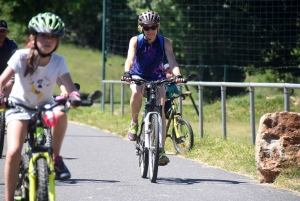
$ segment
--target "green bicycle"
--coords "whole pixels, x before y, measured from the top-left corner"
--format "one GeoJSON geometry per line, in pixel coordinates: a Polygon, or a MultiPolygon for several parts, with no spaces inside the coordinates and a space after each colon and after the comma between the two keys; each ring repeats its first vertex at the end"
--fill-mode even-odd
{"type": "Polygon", "coordinates": [[[168,120],[166,126],[167,131],[167,135],[166,136],[171,138],[173,142],[174,148],[176,149],[177,153],[184,153],[192,149],[194,142],[194,137],[193,130],[190,124],[186,119],[182,118],[182,117],[181,113],[177,112],[178,107],[176,103],[175,99],[179,98],[184,99],[186,98],[187,94],[179,94],[181,95],[173,96],[173,97],[166,100],[166,101],[170,101],[172,106],[171,107],[168,111],[166,115],[166,117],[168,120]]]}
{"type": "MultiPolygon", "coordinates": [[[[28,126],[28,133],[24,143],[28,142],[28,147],[26,147],[25,152],[22,156],[19,168],[19,175],[14,198],[17,201],[55,201],[55,173],[54,164],[52,158],[53,149],[52,148],[52,140],[51,127],[54,124],[48,124],[45,120],[46,115],[47,119],[51,119],[53,113],[52,109],[57,106],[60,105],[64,106],[62,111],[67,112],[68,108],[66,104],[69,100],[56,98],[56,102],[54,104],[41,107],[30,108],[26,105],[14,103],[8,103],[8,108],[22,108],[34,112],[28,126]]],[[[102,94],[100,91],[95,91],[88,99],[87,101],[82,101],[81,106],[90,106],[93,104],[93,100],[100,98],[102,94]]]]}

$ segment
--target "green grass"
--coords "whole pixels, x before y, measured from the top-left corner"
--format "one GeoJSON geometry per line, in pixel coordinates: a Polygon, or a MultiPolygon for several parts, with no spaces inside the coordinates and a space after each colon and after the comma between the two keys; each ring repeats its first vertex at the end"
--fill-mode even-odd
{"type": "MultiPolygon", "coordinates": [[[[183,115],[191,124],[193,128],[195,136],[195,146],[191,151],[183,155],[184,157],[222,168],[226,170],[246,175],[256,180],[255,151],[255,147],[251,142],[250,117],[249,108],[250,102],[248,94],[240,97],[233,97],[228,99],[226,103],[227,119],[227,140],[223,140],[222,135],[222,125],[221,102],[217,101],[211,104],[205,103],[203,108],[204,116],[204,138],[200,140],[199,133],[199,122],[197,114],[193,107],[189,99],[183,101],[184,106],[183,111],[183,115]]],[[[57,52],[65,57],[74,81],[81,84],[81,91],[85,93],[90,93],[101,88],[102,56],[101,52],[83,48],[79,48],[72,45],[61,45],[57,52]]],[[[116,85],[114,92],[115,105],[113,114],[111,114],[109,105],[106,103],[105,112],[100,112],[100,105],[87,108],[83,107],[69,111],[69,120],[88,125],[125,137],[126,130],[131,119],[130,114],[129,104],[125,105],[125,114],[122,118],[120,115],[120,86],[116,85]]],[[[282,89],[265,88],[257,88],[255,91],[255,107],[256,129],[257,131],[260,118],[263,114],[283,111],[284,102],[282,89]]],[[[273,185],[280,188],[284,188],[300,192],[299,168],[293,167],[279,175],[273,185]]],[[[125,58],[117,56],[112,56],[108,58],[106,66],[106,79],[111,80],[120,80],[124,70],[123,66],[125,58]]],[[[300,96],[299,90],[294,90],[294,94],[291,98],[291,111],[295,112],[299,110],[300,96]]],[[[271,76],[257,75],[255,76],[248,76],[246,82],[262,82],[265,80],[271,80],[271,76]]],[[[175,153],[171,139],[168,138],[166,142],[166,150],[170,153],[175,153]]],[[[190,88],[197,104],[197,88],[190,88]]],[[[130,96],[130,92],[127,86],[126,91],[126,101],[128,101],[130,96]]],[[[105,99],[108,103],[109,99],[108,87],[106,87],[107,95],[105,99]]]]}

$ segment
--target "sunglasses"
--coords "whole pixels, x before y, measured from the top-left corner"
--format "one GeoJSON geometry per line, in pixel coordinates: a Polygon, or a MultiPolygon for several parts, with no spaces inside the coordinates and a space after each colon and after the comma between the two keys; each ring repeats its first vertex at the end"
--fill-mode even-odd
{"type": "Polygon", "coordinates": [[[158,25],[154,25],[150,27],[146,26],[143,26],[143,30],[145,31],[149,31],[151,29],[152,30],[156,30],[158,27],[158,25]]]}

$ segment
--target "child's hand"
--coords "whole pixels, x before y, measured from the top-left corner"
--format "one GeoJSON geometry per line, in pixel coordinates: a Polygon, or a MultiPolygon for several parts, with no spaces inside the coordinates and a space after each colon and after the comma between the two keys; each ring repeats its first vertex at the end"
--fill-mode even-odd
{"type": "Polygon", "coordinates": [[[187,91],[185,92],[186,96],[190,96],[191,94],[191,92],[189,91],[187,91]]]}
{"type": "Polygon", "coordinates": [[[69,99],[71,107],[75,108],[76,107],[80,106],[81,104],[80,93],[76,91],[72,91],[74,92],[70,93],[69,99]]]}
{"type": "Polygon", "coordinates": [[[63,92],[59,95],[65,98],[68,98],[68,93],[67,92],[63,92]]]}

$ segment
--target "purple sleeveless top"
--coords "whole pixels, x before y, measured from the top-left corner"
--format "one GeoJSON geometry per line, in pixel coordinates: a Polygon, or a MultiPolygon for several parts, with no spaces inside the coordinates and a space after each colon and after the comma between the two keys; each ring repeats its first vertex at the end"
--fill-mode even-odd
{"type": "Polygon", "coordinates": [[[134,63],[132,68],[130,72],[131,75],[137,75],[146,80],[151,81],[166,79],[166,75],[163,64],[163,54],[160,43],[160,42],[157,36],[156,38],[151,45],[149,44],[147,40],[145,39],[144,38],[141,42],[140,48],[138,47],[137,46],[137,51],[134,59],[134,63]]]}

